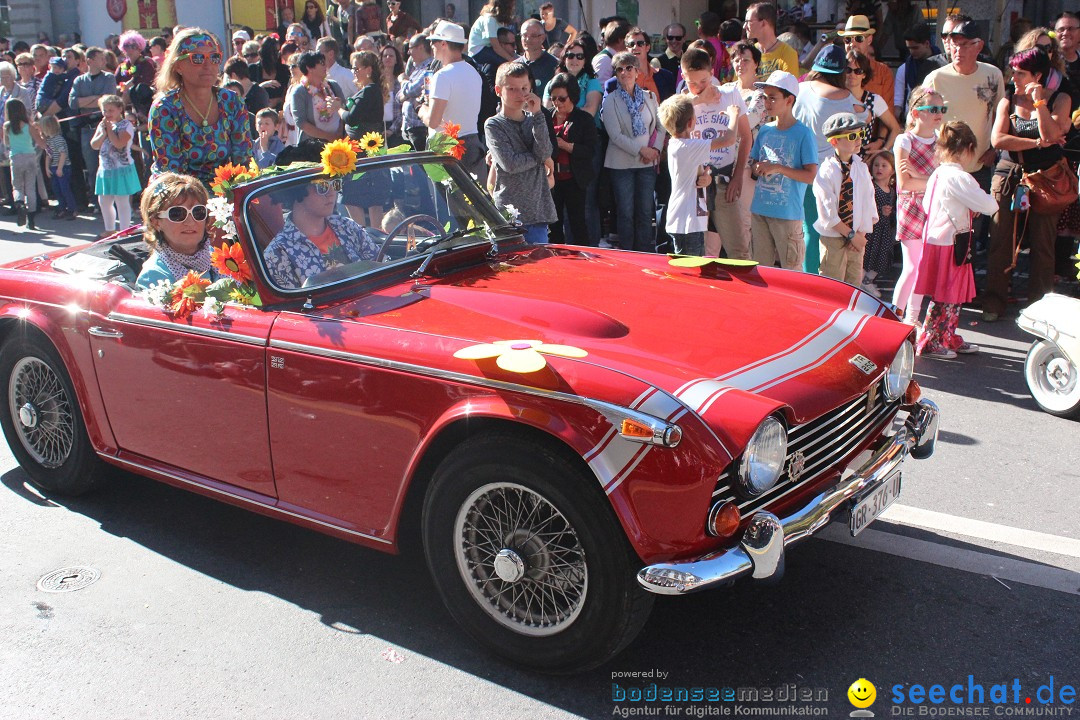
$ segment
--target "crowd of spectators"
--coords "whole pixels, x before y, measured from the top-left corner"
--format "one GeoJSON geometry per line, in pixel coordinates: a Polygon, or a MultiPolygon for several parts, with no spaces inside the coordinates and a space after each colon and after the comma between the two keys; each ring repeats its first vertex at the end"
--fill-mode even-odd
{"type": "Polygon", "coordinates": [[[572,26],[545,3],[534,17],[520,19],[514,0],[490,0],[471,24],[461,24],[452,3],[426,28],[395,0],[386,3],[306,0],[301,11],[283,10],[276,29],[235,28],[228,49],[203,30],[179,27],[151,39],[131,30],[98,46],[12,43],[0,37],[0,111],[5,127],[0,155],[0,200],[31,227],[51,181],[60,219],[98,205],[108,232],[127,217],[140,189],[155,175],[174,171],[208,181],[217,165],[230,160],[270,165],[284,149],[379,131],[391,146],[404,143],[423,150],[430,132],[452,122],[465,142],[464,167],[504,205],[527,211],[527,238],[649,252],[677,250],[765,262],[840,277],[880,296],[876,281],[890,266],[894,243],[903,242],[904,274],[892,299],[917,320],[923,301],[916,282],[927,232],[921,203],[930,177],[942,162],[933,148],[944,123],[960,123],[972,134],[975,149],[964,151],[967,134],[950,125],[952,156],[999,208],[984,220],[955,219],[956,232],[971,224],[976,252],[990,259],[983,297],[984,319],[994,321],[1005,311],[1018,247],[1031,247],[1028,298],[1048,293],[1074,251],[1080,215],[1076,204],[1056,215],[1026,213],[1012,202],[1023,176],[1069,161],[1075,174],[1080,138],[1080,19],[1063,12],[1052,26],[1014,34],[993,62],[979,23],[964,15],[949,15],[938,38],[918,17],[884,19],[874,3],[848,3],[852,12],[833,28],[811,32],[812,6],[753,3],[741,20],[706,12],[693,23],[671,23],[657,37],[620,17],[601,18],[597,35],[572,26]],[[672,171],[672,148],[703,161],[672,171]],[[899,63],[884,62],[894,46],[902,51],[899,63]]]}

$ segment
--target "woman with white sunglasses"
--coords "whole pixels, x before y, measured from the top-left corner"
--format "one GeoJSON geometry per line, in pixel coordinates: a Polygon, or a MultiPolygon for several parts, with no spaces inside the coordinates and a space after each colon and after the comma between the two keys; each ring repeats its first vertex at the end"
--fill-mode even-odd
{"type": "Polygon", "coordinates": [[[148,288],[162,281],[173,283],[183,278],[190,271],[194,271],[214,281],[218,277],[211,264],[212,249],[206,234],[208,193],[204,186],[194,177],[172,173],[163,173],[152,180],[143,193],[140,206],[144,224],[144,240],[152,252],[144,263],[136,282],[139,287],[148,288]]]}

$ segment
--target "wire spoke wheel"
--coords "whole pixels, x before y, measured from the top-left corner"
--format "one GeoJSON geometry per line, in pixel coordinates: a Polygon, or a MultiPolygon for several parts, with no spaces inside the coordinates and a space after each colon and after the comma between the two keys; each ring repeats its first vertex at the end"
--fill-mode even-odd
{"type": "Polygon", "coordinates": [[[59,377],[47,363],[36,357],[27,356],[16,363],[10,376],[8,385],[8,403],[14,427],[22,445],[35,461],[45,468],[54,469],[63,465],[71,453],[75,437],[75,424],[71,401],[59,377]]]}
{"type": "Polygon", "coordinates": [[[491,483],[476,489],[459,508],[454,525],[455,554],[459,571],[471,595],[492,618],[515,632],[532,636],[548,636],[562,631],[580,615],[588,588],[588,574],[585,553],[577,533],[565,516],[542,495],[526,487],[510,483],[491,483]]]}

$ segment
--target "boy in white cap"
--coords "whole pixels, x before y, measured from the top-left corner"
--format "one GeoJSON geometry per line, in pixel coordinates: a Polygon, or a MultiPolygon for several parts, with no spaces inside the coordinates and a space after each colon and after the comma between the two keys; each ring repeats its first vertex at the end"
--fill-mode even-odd
{"type": "Polygon", "coordinates": [[[867,234],[871,231],[878,218],[871,176],[866,165],[857,154],[861,146],[861,130],[865,124],[852,113],[843,112],[831,115],[822,126],[823,133],[836,151],[822,162],[813,183],[818,219],[813,225],[820,235],[822,255],[819,273],[846,282],[857,287],[861,285],[863,274],[863,261],[867,234]]]}
{"type": "Polygon", "coordinates": [[[751,210],[751,230],[753,258],[763,265],[772,266],[778,260],[785,269],[802,270],[805,244],[802,226],[804,218],[803,204],[807,185],[813,183],[818,169],[818,155],[815,137],[809,128],[794,118],[793,109],[799,90],[798,80],[789,72],[773,71],[765,82],[756,82],[754,87],[764,91],[765,113],[777,119],[761,127],[750,153],[751,167],[757,180],[751,210]]]}

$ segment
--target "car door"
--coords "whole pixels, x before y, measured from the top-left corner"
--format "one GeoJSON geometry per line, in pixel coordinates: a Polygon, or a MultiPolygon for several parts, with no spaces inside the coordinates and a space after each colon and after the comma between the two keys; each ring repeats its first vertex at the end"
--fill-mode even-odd
{"type": "Polygon", "coordinates": [[[120,450],[267,496],[276,496],[271,465],[266,410],[266,345],[276,312],[227,304],[222,317],[211,319],[198,312],[186,318],[174,318],[139,294],[122,297],[106,315],[92,313],[89,332],[97,377],[112,430],[120,450]]]}

